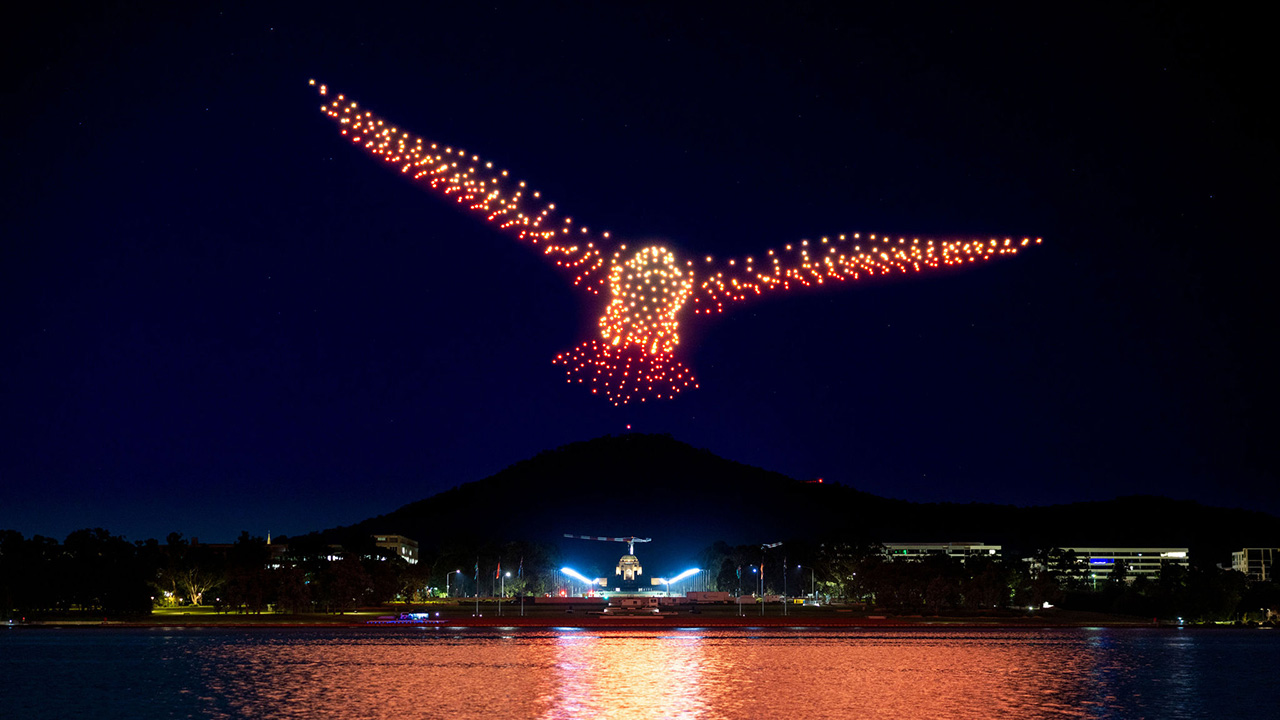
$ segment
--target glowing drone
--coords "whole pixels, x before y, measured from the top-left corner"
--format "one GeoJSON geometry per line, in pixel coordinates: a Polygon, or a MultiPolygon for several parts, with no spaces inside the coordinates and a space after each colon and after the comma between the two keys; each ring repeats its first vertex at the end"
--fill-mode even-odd
{"type": "MultiPolygon", "coordinates": [[[[1041,238],[1002,238],[938,241],[860,233],[800,241],[762,255],[718,261],[708,255],[704,262],[680,261],[669,249],[656,244],[629,251],[626,244],[613,242],[608,232],[595,233],[556,212],[556,205],[545,201],[523,181],[511,180],[508,172],[461,149],[426,141],[394,126],[339,94],[320,109],[339,123],[343,136],[436,192],[452,198],[519,239],[541,246],[545,255],[570,272],[576,285],[596,294],[607,288],[609,300],[598,323],[601,335],[555,357],[554,362],[567,366],[568,381],[589,384],[593,393],[601,392],[616,405],[637,399],[668,398],[697,385],[691,372],[674,357],[680,313],[690,304],[695,314],[721,313],[727,303],[744,301],[771,292],[877,275],[904,274],[989,260],[1041,242],[1041,238]]],[[[329,97],[328,87],[318,84],[320,96],[329,97]]]]}

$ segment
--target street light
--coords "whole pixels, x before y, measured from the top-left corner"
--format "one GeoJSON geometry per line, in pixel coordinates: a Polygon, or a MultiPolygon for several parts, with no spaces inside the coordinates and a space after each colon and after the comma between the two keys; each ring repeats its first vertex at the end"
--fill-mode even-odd
{"type": "MultiPolygon", "coordinates": [[[[761,616],[764,616],[765,597],[764,596],[764,565],[765,553],[771,549],[782,545],[783,544],[780,540],[779,542],[761,544],[762,561],[760,567],[760,584],[761,606],[761,616]]],[[[786,614],[785,601],[785,570],[786,562],[784,557],[783,567],[784,569],[784,584],[783,613],[786,614]]]]}
{"type": "Polygon", "coordinates": [[[763,582],[763,563],[761,566],[749,565],[751,568],[753,573],[755,573],[759,576],[758,583],[758,594],[761,610],[762,617],[764,613],[763,582]]]}
{"type": "Polygon", "coordinates": [[[815,569],[811,566],[797,565],[797,569],[801,570],[806,568],[811,570],[811,589],[810,598],[816,601],[816,592],[815,569]]]}
{"type": "Polygon", "coordinates": [[[501,602],[503,597],[505,594],[505,579],[511,576],[510,572],[508,570],[500,579],[500,591],[498,601],[498,615],[502,616],[501,602]]]}
{"type": "Polygon", "coordinates": [[[760,618],[764,618],[764,554],[763,551],[760,555],[760,618]]]}
{"type": "Polygon", "coordinates": [[[450,572],[446,574],[446,598],[450,597],[449,585],[450,577],[451,575],[456,573],[459,574],[463,571],[460,570],[450,571],[450,572]]]}

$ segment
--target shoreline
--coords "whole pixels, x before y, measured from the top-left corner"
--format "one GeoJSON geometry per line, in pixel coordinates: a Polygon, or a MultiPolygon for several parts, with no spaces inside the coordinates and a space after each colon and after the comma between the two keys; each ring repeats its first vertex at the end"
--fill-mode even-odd
{"type": "Polygon", "coordinates": [[[114,629],[164,628],[183,629],[333,629],[402,630],[437,629],[492,629],[496,628],[529,629],[629,630],[646,629],[815,629],[1028,630],[1084,628],[1136,628],[1167,629],[1193,626],[1114,618],[1055,620],[1040,618],[1015,619],[887,617],[869,618],[737,617],[716,617],[698,618],[687,616],[632,616],[564,618],[495,616],[442,618],[438,621],[416,622],[352,620],[346,621],[240,621],[231,619],[216,622],[174,621],[167,619],[132,620],[49,620],[9,624],[10,628],[114,629]]]}

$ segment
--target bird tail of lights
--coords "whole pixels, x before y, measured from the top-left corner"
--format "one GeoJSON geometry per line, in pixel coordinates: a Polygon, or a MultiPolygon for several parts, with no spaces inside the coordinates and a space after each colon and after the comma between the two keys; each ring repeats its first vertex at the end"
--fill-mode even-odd
{"type": "Polygon", "coordinates": [[[633,345],[618,347],[596,340],[589,340],[555,357],[554,363],[567,366],[567,382],[587,384],[593,393],[602,394],[617,406],[635,400],[644,401],[651,397],[655,399],[673,398],[683,390],[698,387],[692,373],[681,363],[669,354],[651,354],[641,347],[633,345]]]}
{"type": "Polygon", "coordinates": [[[666,247],[652,245],[629,251],[626,244],[613,242],[608,232],[595,232],[567,217],[561,219],[555,206],[524,181],[465,150],[415,137],[312,79],[325,103],[320,108],[353,144],[441,196],[452,200],[519,240],[538,246],[553,263],[568,272],[574,284],[596,294],[607,288],[608,302],[598,324],[601,335],[555,357],[553,362],[567,367],[568,382],[582,384],[616,404],[674,397],[682,391],[698,387],[691,372],[675,358],[679,315],[691,304],[695,316],[722,313],[728,304],[749,301],[777,291],[813,288],[870,277],[921,273],[1012,256],[1042,240],[1038,237],[938,240],[855,233],[794,242],[754,257],[681,261],[666,247]]]}

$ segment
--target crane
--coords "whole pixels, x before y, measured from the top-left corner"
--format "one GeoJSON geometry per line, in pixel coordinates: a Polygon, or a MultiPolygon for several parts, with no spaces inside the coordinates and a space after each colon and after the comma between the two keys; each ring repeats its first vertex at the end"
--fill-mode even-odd
{"type": "Polygon", "coordinates": [[[642,538],[634,536],[618,537],[575,535],[565,533],[563,537],[575,539],[593,540],[611,542],[624,542],[628,544],[628,553],[620,559],[615,574],[623,576],[623,580],[628,582],[635,581],[642,572],[642,568],[634,553],[634,543],[652,542],[652,538],[642,538]]]}
{"type": "Polygon", "coordinates": [[[604,541],[627,542],[629,545],[628,555],[634,555],[634,544],[638,542],[651,542],[652,538],[641,538],[633,536],[621,537],[611,537],[566,534],[563,535],[565,538],[604,541]]]}

